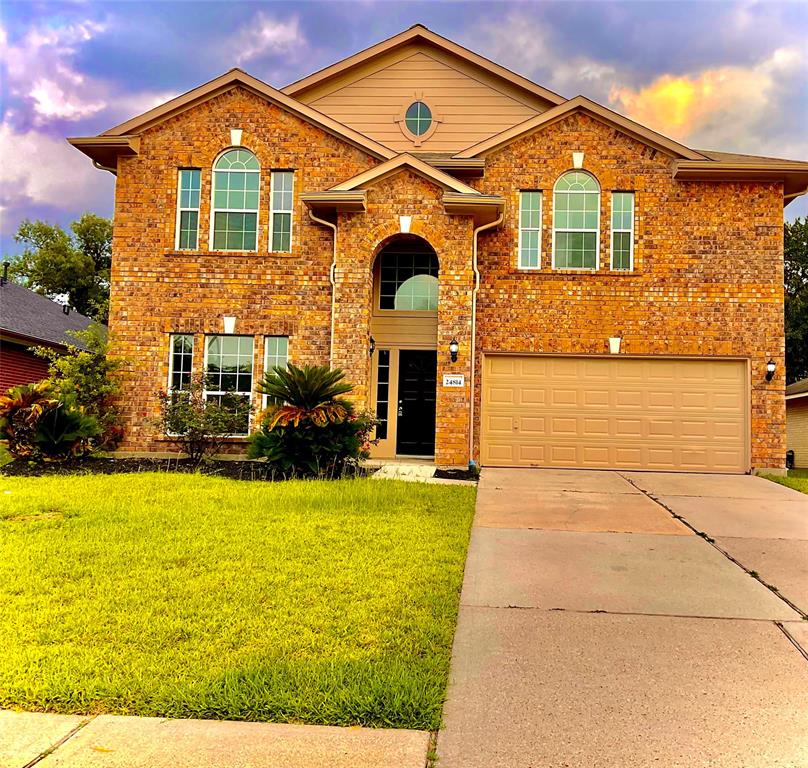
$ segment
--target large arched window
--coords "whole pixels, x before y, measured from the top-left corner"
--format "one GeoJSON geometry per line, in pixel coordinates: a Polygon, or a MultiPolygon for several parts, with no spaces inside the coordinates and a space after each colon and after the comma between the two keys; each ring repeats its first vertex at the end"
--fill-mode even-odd
{"type": "Polygon", "coordinates": [[[214,250],[241,251],[255,251],[257,247],[260,166],[254,154],[248,150],[241,148],[228,150],[219,157],[214,166],[212,218],[212,241],[214,250]]]}
{"type": "Polygon", "coordinates": [[[557,269],[589,269],[593,270],[598,269],[600,193],[600,187],[594,177],[584,171],[571,171],[561,176],[557,182],[554,190],[553,227],[553,267],[557,269]]]}
{"type": "Polygon", "coordinates": [[[380,275],[379,308],[383,310],[412,311],[437,311],[439,287],[438,275],[439,271],[438,258],[432,249],[424,244],[405,240],[394,243],[380,254],[380,275]]]}

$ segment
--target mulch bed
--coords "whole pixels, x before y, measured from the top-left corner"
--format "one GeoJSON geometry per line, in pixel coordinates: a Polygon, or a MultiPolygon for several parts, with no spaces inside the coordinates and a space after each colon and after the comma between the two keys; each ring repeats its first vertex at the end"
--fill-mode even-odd
{"type": "MultiPolygon", "coordinates": [[[[91,474],[107,474],[153,472],[166,472],[189,473],[197,471],[190,461],[182,459],[124,458],[90,458],[51,463],[41,464],[17,460],[0,467],[0,474],[10,476],[49,476],[91,474]]],[[[236,460],[212,460],[204,462],[198,469],[201,474],[239,480],[281,480],[285,479],[262,461],[236,460]]],[[[358,474],[363,476],[372,473],[366,470],[359,470],[358,474]]]]}

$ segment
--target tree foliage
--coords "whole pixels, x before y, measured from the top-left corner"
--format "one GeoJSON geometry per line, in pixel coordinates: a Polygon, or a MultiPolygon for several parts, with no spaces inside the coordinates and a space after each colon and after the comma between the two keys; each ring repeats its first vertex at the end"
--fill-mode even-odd
{"type": "Polygon", "coordinates": [[[67,296],[69,305],[77,311],[103,323],[107,320],[108,310],[112,236],[112,221],[88,212],[71,224],[69,234],[60,227],[40,220],[23,220],[14,239],[25,246],[24,251],[11,264],[10,272],[12,277],[27,287],[51,298],[67,296]]]}
{"type": "Polygon", "coordinates": [[[121,438],[120,416],[112,401],[119,391],[119,384],[114,375],[123,364],[122,360],[108,355],[108,341],[106,329],[98,324],[93,324],[84,330],[70,332],[81,345],[69,344],[66,351],[59,351],[45,347],[36,348],[35,353],[49,362],[48,381],[53,392],[62,400],[76,403],[84,412],[97,420],[102,430],[97,448],[114,448],[121,438]]]}
{"type": "Polygon", "coordinates": [[[786,367],[787,383],[791,383],[808,377],[808,216],[784,225],[784,248],[786,367]]]}

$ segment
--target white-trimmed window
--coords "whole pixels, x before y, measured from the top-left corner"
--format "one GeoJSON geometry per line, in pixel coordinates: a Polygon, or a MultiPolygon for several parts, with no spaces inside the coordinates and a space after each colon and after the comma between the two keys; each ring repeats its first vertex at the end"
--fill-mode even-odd
{"type": "MultiPolygon", "coordinates": [[[[264,371],[265,375],[271,372],[274,367],[286,368],[288,361],[288,336],[267,336],[264,340],[264,371]]],[[[262,405],[263,409],[267,407],[267,396],[263,394],[262,405]]]]}
{"type": "Polygon", "coordinates": [[[214,166],[213,181],[213,200],[211,222],[211,236],[212,250],[229,251],[257,251],[257,241],[259,200],[260,165],[254,154],[248,150],[242,148],[228,150],[218,158],[214,166]]]}
{"type": "Polygon", "coordinates": [[[553,269],[598,270],[599,237],[600,187],[594,177],[583,171],[571,171],[561,176],[555,185],[553,204],[553,269]]]}
{"type": "Polygon", "coordinates": [[[274,252],[291,252],[292,231],[293,192],[294,175],[292,171],[272,171],[271,176],[270,244],[269,251],[274,252]]]}
{"type": "Polygon", "coordinates": [[[519,269],[539,269],[541,265],[541,226],[542,204],[542,192],[533,190],[520,191],[519,226],[518,261],[519,269]]]}
{"type": "Polygon", "coordinates": [[[172,391],[181,391],[190,387],[193,363],[194,339],[193,334],[170,334],[170,343],[168,389],[172,391]]]}
{"type": "MultiPolygon", "coordinates": [[[[212,399],[222,403],[234,397],[243,398],[248,403],[252,403],[253,379],[253,355],[254,339],[250,336],[222,335],[206,336],[205,353],[205,384],[204,397],[207,401],[212,399]]],[[[243,429],[236,434],[245,436],[249,431],[249,414],[246,414],[243,429]]]]}
{"type": "Polygon", "coordinates": [[[634,235],[635,197],[633,192],[612,192],[611,228],[611,269],[616,270],[624,270],[629,271],[633,270],[634,235]]]}
{"type": "Polygon", "coordinates": [[[201,174],[199,169],[180,169],[178,175],[178,191],[176,237],[175,247],[180,250],[197,250],[198,244],[200,195],[201,174]]]}

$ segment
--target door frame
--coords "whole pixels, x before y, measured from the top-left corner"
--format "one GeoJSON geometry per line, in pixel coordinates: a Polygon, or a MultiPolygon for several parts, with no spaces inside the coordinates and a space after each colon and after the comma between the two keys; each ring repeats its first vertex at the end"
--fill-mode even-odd
{"type": "MultiPolygon", "coordinates": [[[[480,357],[480,382],[479,391],[474,393],[474,397],[479,396],[479,419],[471,430],[475,430],[477,453],[482,467],[485,407],[484,392],[485,361],[487,357],[549,357],[553,358],[626,359],[693,360],[713,360],[744,363],[746,384],[744,388],[745,404],[745,442],[744,446],[746,473],[751,471],[751,445],[752,433],[751,394],[752,387],[751,372],[751,360],[750,356],[726,355],[623,354],[611,354],[534,352],[495,350],[482,350],[480,357]]],[[[639,469],[630,471],[675,472],[684,470],[666,470],[656,469],[648,470],[639,469]]],[[[711,472],[715,474],[726,474],[717,472],[711,472]]],[[[705,469],[704,473],[711,473],[705,469]]]]}
{"type": "MultiPolygon", "coordinates": [[[[437,351],[437,346],[427,347],[416,345],[395,345],[378,343],[371,360],[370,390],[368,400],[371,412],[375,414],[377,402],[378,382],[378,351],[383,350],[390,350],[390,365],[388,391],[388,414],[387,437],[371,448],[371,458],[395,458],[399,455],[396,451],[397,442],[398,412],[398,398],[399,356],[401,351],[437,351]]],[[[420,458],[415,456],[405,455],[409,458],[420,458]]]]}

